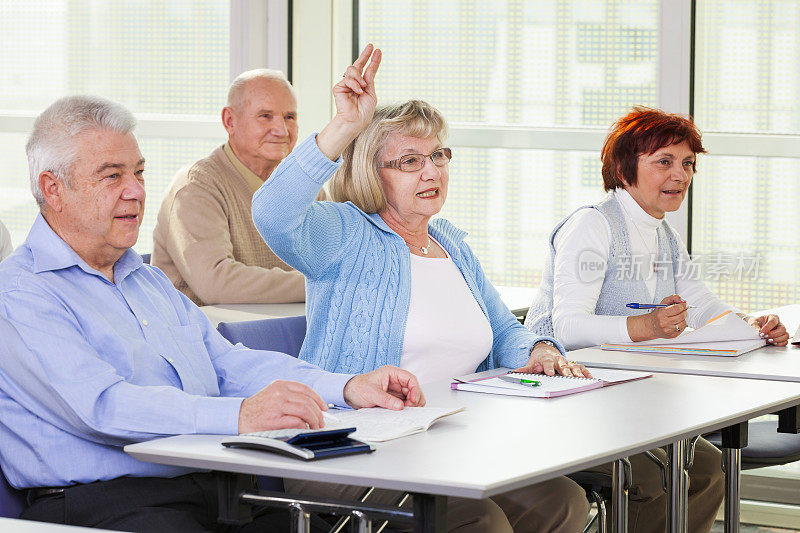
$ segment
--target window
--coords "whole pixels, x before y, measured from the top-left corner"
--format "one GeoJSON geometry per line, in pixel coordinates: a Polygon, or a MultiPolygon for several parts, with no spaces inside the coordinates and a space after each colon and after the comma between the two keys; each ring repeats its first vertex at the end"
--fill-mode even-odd
{"type": "Polygon", "coordinates": [[[148,2],[94,2],[87,0],[41,0],[34,2],[18,0],[0,3],[0,43],[4,53],[0,59],[0,158],[4,163],[0,172],[0,219],[9,227],[15,245],[22,243],[38,211],[31,195],[24,146],[35,116],[56,99],[69,94],[95,94],[121,102],[138,116],[137,136],[145,159],[148,200],[137,251],[149,252],[152,246],[152,231],[162,195],[178,168],[206,155],[225,138],[218,116],[229,82],[230,7],[227,2],[208,0],[152,0],[148,2]]]}
{"type": "Polygon", "coordinates": [[[732,2],[721,0],[698,1],[695,119],[708,139],[709,156],[704,157],[694,184],[692,218],[692,251],[714,269],[708,279],[710,286],[724,299],[748,311],[784,305],[800,298],[800,210],[796,207],[800,193],[800,57],[800,4],[791,1],[771,0],[732,2]]]}

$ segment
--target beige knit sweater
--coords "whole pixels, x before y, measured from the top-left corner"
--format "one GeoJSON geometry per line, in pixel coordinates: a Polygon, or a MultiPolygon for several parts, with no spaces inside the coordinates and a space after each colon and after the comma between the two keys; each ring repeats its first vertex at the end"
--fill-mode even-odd
{"type": "Polygon", "coordinates": [[[280,260],[266,245],[254,226],[251,214],[251,202],[253,194],[263,182],[237,159],[227,144],[214,150],[209,156],[178,172],[163,200],[157,219],[151,263],[161,269],[179,290],[199,305],[234,303],[269,303],[300,302],[305,300],[304,277],[280,260]]]}

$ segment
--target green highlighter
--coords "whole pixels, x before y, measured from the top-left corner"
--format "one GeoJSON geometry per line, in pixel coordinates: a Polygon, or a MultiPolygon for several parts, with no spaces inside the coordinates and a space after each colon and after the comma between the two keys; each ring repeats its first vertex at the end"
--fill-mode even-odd
{"type": "Polygon", "coordinates": [[[527,386],[536,387],[541,385],[540,381],[506,375],[502,375],[498,378],[504,381],[516,384],[527,385],[527,386]]]}

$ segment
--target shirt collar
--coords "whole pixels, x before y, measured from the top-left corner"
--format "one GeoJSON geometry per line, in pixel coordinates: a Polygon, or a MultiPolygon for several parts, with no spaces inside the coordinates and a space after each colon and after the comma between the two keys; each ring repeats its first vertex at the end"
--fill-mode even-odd
{"type": "MultiPolygon", "coordinates": [[[[33,272],[38,273],[69,268],[76,265],[88,274],[98,276],[108,281],[103,274],[92,268],[59,236],[52,229],[40,213],[37,217],[24,244],[30,249],[33,260],[33,272]]],[[[143,264],[141,256],[132,249],[128,249],[114,266],[114,279],[117,284],[143,264]]]]}
{"type": "Polygon", "coordinates": [[[223,150],[233,166],[242,177],[254,193],[263,185],[264,181],[256,174],[240,161],[231,148],[229,143],[225,143],[223,146],[223,150]]]}
{"type": "Polygon", "coordinates": [[[623,213],[630,217],[632,222],[647,228],[656,229],[662,223],[663,219],[656,218],[647,213],[636,201],[625,188],[617,188],[613,191],[617,199],[623,207],[623,213]]]}

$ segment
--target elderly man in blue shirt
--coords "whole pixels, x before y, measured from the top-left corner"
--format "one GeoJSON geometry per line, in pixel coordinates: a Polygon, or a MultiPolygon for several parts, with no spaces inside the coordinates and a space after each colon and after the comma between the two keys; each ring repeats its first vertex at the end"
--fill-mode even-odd
{"type": "Polygon", "coordinates": [[[157,269],[145,264],[134,250],[144,210],[144,160],[132,132],[136,120],[123,106],[95,97],[68,97],[55,102],[37,118],[27,146],[32,190],[41,210],[24,244],[0,265],[0,447],[0,464],[12,486],[31,489],[25,518],[125,530],[186,531],[215,528],[216,485],[210,474],[135,461],[121,450],[125,444],[169,435],[203,433],[230,434],[291,427],[323,427],[322,411],[330,404],[355,407],[381,406],[396,409],[425,403],[414,375],[391,366],[361,375],[332,374],[284,354],[236,347],[220,336],[203,314],[157,269]]]}

